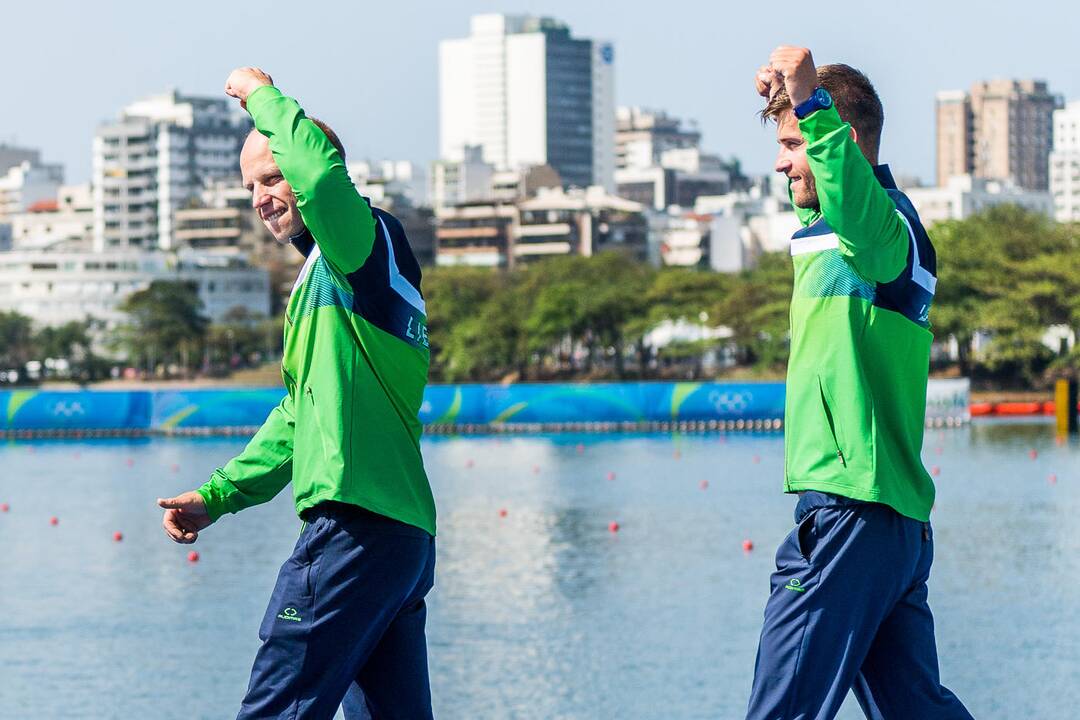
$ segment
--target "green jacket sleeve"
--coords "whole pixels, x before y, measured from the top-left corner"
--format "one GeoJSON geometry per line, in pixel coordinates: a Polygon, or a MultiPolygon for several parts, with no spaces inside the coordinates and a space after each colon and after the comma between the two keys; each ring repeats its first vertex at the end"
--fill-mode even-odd
{"type": "Polygon", "coordinates": [[[293,443],[295,421],[291,396],[287,394],[280,404],[273,409],[266,420],[242,452],[223,467],[215,470],[210,479],[198,491],[202,496],[211,519],[215,521],[224,513],[234,513],[248,507],[269,501],[290,482],[292,473],[293,443]]]}
{"type": "Polygon", "coordinates": [[[875,177],[873,169],[850,135],[851,127],[842,121],[835,107],[815,111],[798,122],[807,144],[807,158],[815,179],[822,215],[839,237],[841,253],[847,257],[862,276],[868,280],[882,283],[894,281],[906,266],[911,239],[893,201],[875,177]]]}
{"type": "Polygon", "coordinates": [[[369,256],[375,237],[375,220],[371,208],[352,183],[340,154],[322,131],[308,118],[295,100],[285,96],[274,86],[261,86],[250,94],[246,103],[257,130],[267,137],[275,160],[283,175],[294,191],[301,216],[324,256],[338,271],[348,274],[358,269],[369,256]]]}

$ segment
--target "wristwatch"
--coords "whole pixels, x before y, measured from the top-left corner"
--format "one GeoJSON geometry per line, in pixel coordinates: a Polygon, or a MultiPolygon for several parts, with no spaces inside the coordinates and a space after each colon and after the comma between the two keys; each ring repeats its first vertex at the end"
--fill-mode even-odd
{"type": "Polygon", "coordinates": [[[833,100],[831,96],[825,88],[818,86],[807,100],[794,107],[794,113],[797,119],[803,119],[812,113],[820,109],[826,109],[833,106],[833,100]]]}

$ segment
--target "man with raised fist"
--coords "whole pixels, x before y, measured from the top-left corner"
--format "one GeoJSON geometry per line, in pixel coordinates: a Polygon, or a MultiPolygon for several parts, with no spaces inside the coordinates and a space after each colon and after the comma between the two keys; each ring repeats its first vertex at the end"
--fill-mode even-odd
{"type": "Polygon", "coordinates": [[[230,73],[224,90],[250,112],[255,127],[241,150],[241,175],[259,218],[278,241],[294,245],[306,258],[287,305],[282,373],[287,393],[246,447],[197,490],[159,501],[165,530],[176,542],[189,543],[220,517],[269,500],[291,482],[296,510],[305,523],[294,551],[282,568],[259,632],[262,641],[238,718],[331,719],[344,700],[345,717],[414,720],[432,717],[425,636],[426,595],[433,585],[435,506],[421,457],[419,412],[429,367],[425,303],[420,290],[420,271],[400,223],[357,193],[346,171],[343,146],[327,125],[307,117],[297,102],[279,92],[268,75],[255,68],[240,68],[230,73]]]}
{"type": "Polygon", "coordinates": [[[803,226],[790,241],[795,277],[791,311],[791,340],[785,418],[785,491],[798,494],[794,528],[779,548],[764,619],[747,717],[751,720],[832,719],[851,688],[869,719],[969,720],[971,716],[958,699],[940,683],[932,616],[926,598],[933,548],[930,514],[936,490],[921,461],[931,334],[928,317],[937,282],[935,250],[912,205],[896,185],[887,166],[877,164],[884,110],[867,76],[843,64],[816,67],[809,49],[779,46],[755,76],[757,91],[768,101],[761,117],[776,121],[779,152],[775,169],[788,178],[790,197],[803,226]]]}

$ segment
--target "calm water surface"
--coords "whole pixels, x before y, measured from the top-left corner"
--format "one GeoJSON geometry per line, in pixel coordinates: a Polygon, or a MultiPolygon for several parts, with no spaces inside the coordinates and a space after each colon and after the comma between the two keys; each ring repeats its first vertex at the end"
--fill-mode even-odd
{"type": "MultiPolygon", "coordinates": [[[[442,719],[553,718],[739,718],[744,711],[774,549],[791,526],[794,499],[781,493],[782,439],[779,435],[683,436],[561,436],[548,437],[428,439],[423,447],[440,511],[436,589],[430,597],[429,640],[436,715],[442,719]],[[742,552],[744,538],[756,544],[752,553],[742,552]]],[[[188,546],[173,545],[162,533],[154,498],[193,488],[244,444],[232,439],[156,439],[147,441],[23,442],[0,443],[0,503],[11,504],[0,520],[0,718],[225,718],[234,716],[246,685],[259,625],[278,568],[290,552],[300,527],[287,492],[268,505],[225,518],[199,540],[200,563],[187,563],[188,546]]],[[[1050,425],[989,423],[927,434],[925,462],[940,469],[935,520],[937,558],[930,591],[937,622],[943,681],[981,718],[1065,718],[1080,702],[1080,446],[1055,444],[1050,425]]],[[[862,717],[850,699],[840,717],[862,717]]]]}

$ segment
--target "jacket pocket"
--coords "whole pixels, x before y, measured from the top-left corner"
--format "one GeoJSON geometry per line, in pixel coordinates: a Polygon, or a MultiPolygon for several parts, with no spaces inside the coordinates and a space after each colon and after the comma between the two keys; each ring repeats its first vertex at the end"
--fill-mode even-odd
{"type": "MultiPolygon", "coordinates": [[[[304,392],[307,398],[318,445],[321,449],[325,460],[329,462],[338,452],[334,447],[334,438],[328,435],[326,429],[326,425],[320,417],[320,408],[314,396],[313,390],[310,386],[306,386],[304,392]]],[[[330,407],[326,406],[321,409],[326,412],[330,407]]]]}
{"type": "Polygon", "coordinates": [[[847,467],[847,458],[845,451],[844,435],[835,411],[836,405],[826,383],[819,374],[817,377],[821,404],[833,443],[833,451],[844,467],[847,467]]]}

